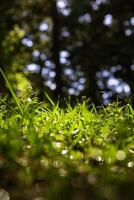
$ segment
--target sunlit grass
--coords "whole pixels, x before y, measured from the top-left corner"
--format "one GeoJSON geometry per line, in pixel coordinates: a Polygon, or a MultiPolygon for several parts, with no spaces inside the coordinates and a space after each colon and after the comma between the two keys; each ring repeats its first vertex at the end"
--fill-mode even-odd
{"type": "MultiPolygon", "coordinates": [[[[69,105],[64,109],[60,109],[58,105],[54,105],[51,101],[51,105],[45,102],[39,103],[37,98],[26,95],[19,100],[21,108],[16,104],[9,105],[1,100],[0,111],[0,165],[1,179],[0,184],[10,190],[13,197],[17,199],[19,195],[16,191],[13,193],[7,182],[17,185],[18,191],[22,188],[36,187],[36,183],[41,189],[43,198],[46,197],[49,199],[60,199],[59,195],[63,195],[64,200],[68,193],[68,199],[77,199],[77,192],[82,193],[85,189],[85,195],[89,195],[88,187],[91,187],[92,198],[97,199],[104,199],[108,194],[106,188],[108,187],[112,195],[117,196],[120,185],[126,182],[132,181],[132,177],[134,173],[134,121],[133,116],[134,112],[132,106],[129,104],[123,107],[119,107],[118,103],[114,103],[105,108],[101,107],[99,108],[89,105],[85,102],[78,104],[73,108],[69,105]],[[112,187],[115,182],[115,188],[112,187]],[[54,197],[56,193],[58,197],[54,197]],[[96,195],[96,189],[98,193],[96,195]],[[103,189],[105,192],[101,192],[103,189]]],[[[39,192],[33,191],[33,195],[39,192]]]]}
{"type": "Polygon", "coordinates": [[[66,103],[66,108],[62,109],[50,99],[46,93],[47,102],[39,102],[35,94],[31,92],[22,93],[21,98],[17,97],[11,85],[2,71],[1,72],[12,95],[14,101],[7,102],[6,98],[1,97],[0,102],[0,187],[7,190],[12,199],[35,199],[37,197],[50,200],[88,200],[89,198],[95,200],[120,200],[133,199],[134,195],[133,189],[134,185],[134,112],[133,107],[129,104],[122,106],[115,102],[106,107],[101,106],[99,109],[85,101],[78,103],[73,107],[68,103],[66,103]]]}

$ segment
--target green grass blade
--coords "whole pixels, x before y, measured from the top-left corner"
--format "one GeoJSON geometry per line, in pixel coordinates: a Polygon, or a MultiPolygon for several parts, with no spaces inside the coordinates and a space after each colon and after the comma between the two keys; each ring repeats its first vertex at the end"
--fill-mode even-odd
{"type": "Polygon", "coordinates": [[[128,104],[128,108],[129,108],[131,114],[134,115],[134,111],[131,105],[132,104],[128,104]]]}
{"type": "Polygon", "coordinates": [[[5,74],[1,68],[0,67],[0,71],[6,83],[6,85],[9,90],[10,91],[15,102],[22,114],[22,109],[18,98],[13,90],[13,89],[5,74]]]}
{"type": "Polygon", "coordinates": [[[53,107],[55,107],[55,104],[46,92],[45,95],[53,107]]]}

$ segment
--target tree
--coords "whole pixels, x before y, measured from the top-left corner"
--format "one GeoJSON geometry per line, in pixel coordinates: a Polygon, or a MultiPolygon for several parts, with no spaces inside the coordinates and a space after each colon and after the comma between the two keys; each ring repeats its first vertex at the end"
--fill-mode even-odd
{"type": "MultiPolygon", "coordinates": [[[[62,97],[69,94],[73,96],[80,96],[85,95],[93,100],[97,104],[103,101],[106,105],[116,94],[121,98],[129,96],[134,90],[133,76],[134,56],[133,52],[134,30],[134,6],[132,1],[112,0],[114,1],[104,0],[86,0],[82,1],[78,0],[50,0],[38,0],[28,1],[24,0],[23,2],[14,1],[6,6],[1,6],[1,13],[2,17],[0,38],[1,42],[1,66],[6,66],[5,70],[10,78],[12,72],[21,74],[31,80],[35,89],[38,89],[40,98],[44,98],[44,91],[52,91],[57,100],[59,95],[62,97]],[[16,42],[12,42],[8,39],[10,34],[12,41],[17,37],[11,33],[15,32],[15,27],[18,27],[17,35],[24,32],[23,36],[18,36],[16,42]]],[[[14,77],[12,75],[12,81],[17,82],[14,77]]]]}

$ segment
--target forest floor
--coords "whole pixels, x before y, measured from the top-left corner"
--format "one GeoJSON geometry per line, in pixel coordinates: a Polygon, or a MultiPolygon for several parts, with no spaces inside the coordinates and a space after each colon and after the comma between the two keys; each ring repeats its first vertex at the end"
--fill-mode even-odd
{"type": "Polygon", "coordinates": [[[0,98],[0,187],[8,192],[11,199],[16,200],[41,200],[43,199],[54,200],[129,200],[134,199],[134,136],[134,111],[130,103],[122,107],[117,103],[113,103],[106,107],[101,107],[97,108],[93,105],[89,105],[85,102],[72,107],[68,103],[64,109],[50,100],[50,104],[45,102],[39,103],[37,98],[26,94],[21,98],[17,98],[13,101],[7,104],[5,99],[0,98]]]}

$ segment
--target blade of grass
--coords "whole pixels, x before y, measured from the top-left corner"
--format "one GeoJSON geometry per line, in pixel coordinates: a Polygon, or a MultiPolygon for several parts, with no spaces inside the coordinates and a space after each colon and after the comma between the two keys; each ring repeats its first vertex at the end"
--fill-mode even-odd
{"type": "Polygon", "coordinates": [[[131,105],[132,104],[129,104],[127,105],[129,109],[131,114],[134,115],[134,111],[131,105]]]}
{"type": "Polygon", "coordinates": [[[23,112],[18,98],[13,90],[13,89],[5,74],[1,68],[0,67],[0,71],[5,81],[7,87],[11,93],[14,100],[16,104],[21,112],[22,113],[23,112]]]}
{"type": "Polygon", "coordinates": [[[45,95],[53,107],[55,107],[55,104],[46,92],[45,95]]]}

